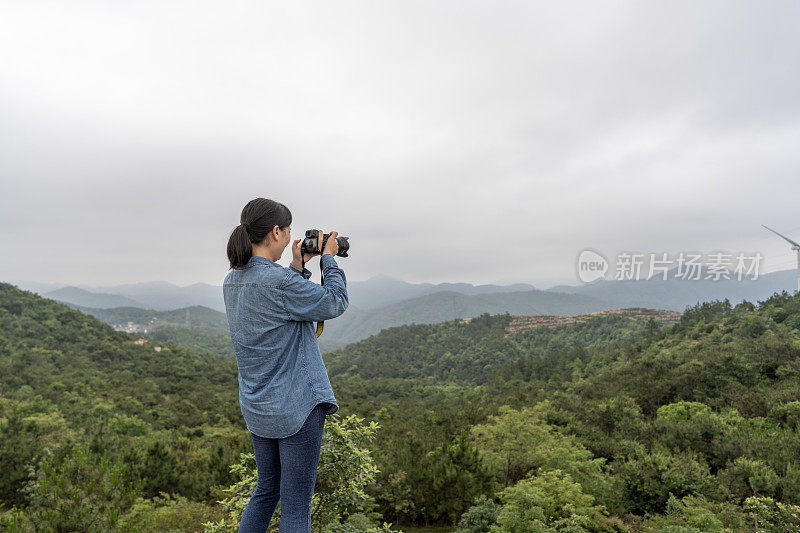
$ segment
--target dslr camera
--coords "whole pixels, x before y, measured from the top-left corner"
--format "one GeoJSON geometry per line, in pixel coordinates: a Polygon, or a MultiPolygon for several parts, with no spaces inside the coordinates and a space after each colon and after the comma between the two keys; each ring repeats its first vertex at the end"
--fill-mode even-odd
{"type": "MultiPolygon", "coordinates": [[[[301,253],[306,254],[320,254],[324,249],[330,234],[323,234],[323,239],[321,245],[319,242],[319,230],[314,229],[310,229],[305,231],[305,237],[301,244],[301,253]]],[[[336,256],[348,257],[349,244],[348,237],[337,236],[336,238],[339,248],[336,256]]]]}

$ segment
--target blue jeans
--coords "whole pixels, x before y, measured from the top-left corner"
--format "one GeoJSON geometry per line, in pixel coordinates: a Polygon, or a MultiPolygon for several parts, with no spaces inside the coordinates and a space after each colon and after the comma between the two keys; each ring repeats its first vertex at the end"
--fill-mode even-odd
{"type": "Polygon", "coordinates": [[[281,512],[279,533],[305,533],[310,532],[311,511],[310,506],[315,484],[321,446],[327,404],[319,403],[313,409],[298,432],[288,437],[280,439],[264,438],[251,433],[258,475],[256,488],[243,513],[239,529],[239,533],[266,532],[279,499],[281,503],[281,512]]]}

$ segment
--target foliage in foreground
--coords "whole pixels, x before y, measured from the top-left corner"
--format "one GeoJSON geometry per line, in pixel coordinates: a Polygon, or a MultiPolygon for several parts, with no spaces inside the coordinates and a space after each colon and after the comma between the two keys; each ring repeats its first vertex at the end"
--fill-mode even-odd
{"type": "Polygon", "coordinates": [[[745,502],[744,506],[749,512],[755,516],[756,530],[759,533],[796,533],[800,532],[800,506],[778,502],[771,498],[767,497],[758,497],[754,496],[748,498],[745,502]]]}
{"type": "MultiPolygon", "coordinates": [[[[391,531],[390,524],[375,525],[372,513],[374,502],[364,491],[364,487],[374,480],[377,468],[364,444],[373,440],[379,426],[374,421],[366,425],[364,419],[351,415],[343,419],[336,414],[326,418],[316,486],[311,505],[312,530],[316,532],[338,533],[391,531]]],[[[204,523],[206,533],[227,532],[237,532],[243,512],[256,487],[258,477],[253,453],[242,453],[239,462],[231,466],[231,472],[240,479],[224,491],[230,495],[219,502],[226,513],[225,518],[216,522],[204,523]]],[[[273,516],[269,531],[277,531],[280,523],[280,502],[273,516]]]]}

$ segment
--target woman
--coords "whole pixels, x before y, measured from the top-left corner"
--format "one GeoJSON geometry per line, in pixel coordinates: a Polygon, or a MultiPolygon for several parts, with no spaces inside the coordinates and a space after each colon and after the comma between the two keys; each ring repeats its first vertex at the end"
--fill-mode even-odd
{"type": "Polygon", "coordinates": [[[310,506],[315,483],[325,418],[339,410],[321,355],[313,322],[335,318],[343,313],[348,305],[345,275],[333,258],[338,251],[337,232],[331,232],[320,258],[324,287],[309,280],[311,273],[302,264],[318,253],[301,255],[301,239],[293,240],[291,265],[287,268],[277,264],[290,240],[291,213],[284,204],[258,197],[247,204],[241,214],[241,223],[230,236],[227,252],[231,268],[223,283],[223,292],[231,338],[237,359],[240,407],[252,439],[258,474],[257,486],[242,516],[239,532],[266,531],[279,499],[281,503],[280,533],[310,532],[310,506]]]}

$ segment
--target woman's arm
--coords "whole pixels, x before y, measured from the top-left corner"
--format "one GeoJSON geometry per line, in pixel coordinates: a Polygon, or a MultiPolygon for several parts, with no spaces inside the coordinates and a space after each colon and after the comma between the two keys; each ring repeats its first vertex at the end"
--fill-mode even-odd
{"type": "Polygon", "coordinates": [[[293,261],[290,265],[290,269],[291,267],[299,273],[301,273],[304,278],[308,279],[311,277],[311,273],[308,269],[304,268],[303,267],[301,272],[301,269],[302,265],[295,265],[293,261]]]}
{"type": "Polygon", "coordinates": [[[324,285],[319,285],[303,277],[296,271],[291,269],[280,288],[282,304],[288,320],[301,321],[322,321],[331,319],[339,316],[345,311],[349,304],[344,271],[337,264],[332,254],[326,253],[321,256],[320,261],[324,279],[324,285]]]}

